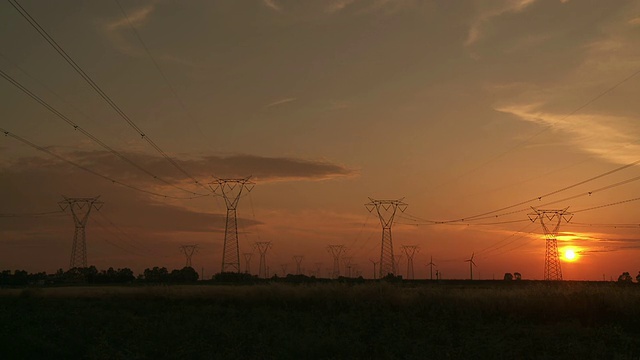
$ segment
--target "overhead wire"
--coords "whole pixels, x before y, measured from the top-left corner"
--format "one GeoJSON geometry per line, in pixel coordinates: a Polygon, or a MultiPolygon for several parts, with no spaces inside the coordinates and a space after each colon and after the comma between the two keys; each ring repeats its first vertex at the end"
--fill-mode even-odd
{"type": "Polygon", "coordinates": [[[143,189],[123,182],[98,172],[55,153],[45,148],[35,144],[26,139],[0,127],[0,132],[4,133],[4,135],[19,141],[26,145],[38,150],[87,172],[116,184],[123,186],[136,191],[163,198],[180,199],[193,199],[201,196],[181,197],[163,194],[148,190],[143,189]]]}
{"type": "Polygon", "coordinates": [[[8,218],[29,217],[44,217],[54,215],[63,216],[64,214],[65,213],[61,210],[57,210],[59,211],[40,212],[36,213],[0,213],[0,218],[8,218]]]}
{"type": "Polygon", "coordinates": [[[47,32],[16,0],[8,0],[10,3],[20,14],[45,40],[50,45],[60,54],[63,58],[89,85],[131,128],[135,130],[138,135],[150,145],[172,165],[183,174],[194,182],[194,184],[208,190],[208,188],[189,173],[152,140],[102,89],[47,32]]]}
{"type": "Polygon", "coordinates": [[[0,70],[0,75],[6,80],[44,107],[52,113],[72,127],[74,130],[79,132],[112,154],[144,173],[156,180],[182,191],[187,192],[198,197],[210,196],[210,194],[201,194],[185,189],[170,182],[158,176],[144,168],[126,156],[111,147],[86,130],[81,127],[37,95],[25,87],[1,69],[0,70]]]}

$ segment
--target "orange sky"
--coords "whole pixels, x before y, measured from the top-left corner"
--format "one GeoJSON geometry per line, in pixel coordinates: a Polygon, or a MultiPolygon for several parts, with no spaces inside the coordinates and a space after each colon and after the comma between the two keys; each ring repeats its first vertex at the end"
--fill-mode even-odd
{"type": "MultiPolygon", "coordinates": [[[[250,252],[255,241],[272,241],[267,260],[273,274],[285,263],[294,269],[293,255],[304,255],[303,268],[313,270],[320,261],[323,274],[333,264],[326,245],[344,244],[361,274],[370,278],[373,268],[370,260],[380,258],[381,223],[363,207],[369,198],[400,199],[410,205],[397,219],[392,232],[396,255],[404,244],[421,246],[414,260],[416,278],[427,277],[430,256],[444,278],[468,278],[468,258],[475,252],[474,278],[502,278],[505,272],[520,272],[526,280],[543,278],[545,244],[541,226],[528,222],[529,205],[577,211],[570,223],[563,223],[557,246],[576,250],[576,261],[562,261],[563,278],[597,280],[639,270],[640,224],[640,201],[583,211],[579,211],[640,196],[640,168],[632,166],[532,202],[526,202],[639,160],[640,62],[640,4],[635,1],[599,2],[522,0],[516,1],[384,1],[344,0],[308,2],[290,1],[121,1],[126,18],[116,2],[24,1],[19,2],[145,134],[180,166],[204,184],[218,177],[253,177],[257,187],[238,206],[241,252],[250,252]],[[524,202],[519,206],[490,214],[495,218],[435,225],[423,220],[458,220],[524,202]]],[[[18,217],[6,215],[55,211],[63,195],[73,197],[101,196],[105,206],[91,217],[87,227],[88,259],[99,268],[131,266],[137,273],[150,266],[182,267],[185,261],[178,248],[182,243],[201,245],[192,262],[208,276],[220,270],[224,232],[224,204],[213,196],[187,200],[165,199],[123,187],[72,166],[9,137],[0,138],[0,268],[51,272],[68,266],[74,228],[69,216],[18,217]]],[[[205,191],[160,155],[92,90],[7,1],[0,5],[0,69],[87,132],[166,182],[159,181],[112,155],[6,81],[0,78],[0,127],[94,171],[140,189],[180,197],[189,195],[175,186],[198,192],[205,191]]],[[[406,261],[402,259],[399,272],[406,275],[406,261]]],[[[257,254],[250,265],[257,271],[257,254]]]]}

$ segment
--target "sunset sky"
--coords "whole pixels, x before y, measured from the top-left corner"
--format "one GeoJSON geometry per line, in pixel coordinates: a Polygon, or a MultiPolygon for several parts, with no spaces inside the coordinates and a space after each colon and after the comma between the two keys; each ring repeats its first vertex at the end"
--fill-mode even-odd
{"type": "MultiPolygon", "coordinates": [[[[427,277],[430,256],[444,278],[469,278],[468,258],[475,252],[474,278],[502,278],[505,272],[520,272],[525,279],[543,279],[545,242],[540,224],[528,221],[529,206],[576,211],[570,223],[561,224],[559,250],[574,249],[576,260],[561,262],[564,279],[606,280],[628,270],[635,277],[640,267],[640,200],[590,210],[595,207],[640,197],[640,166],[631,166],[549,196],[543,196],[640,160],[640,1],[543,1],[539,0],[487,1],[336,0],[332,1],[22,1],[18,2],[148,137],[190,175],[205,184],[221,178],[254,176],[255,188],[238,206],[241,253],[250,252],[255,241],[272,241],[267,257],[271,274],[296,268],[292,256],[303,255],[302,267],[309,271],[320,265],[323,275],[333,264],[326,246],[343,243],[362,275],[369,278],[380,256],[381,224],[364,206],[371,199],[405,199],[407,212],[397,215],[393,230],[394,253],[400,254],[402,244],[421,247],[413,262],[417,279],[427,277]],[[435,225],[425,220],[448,221],[508,208],[489,218],[435,225]]],[[[77,168],[6,135],[0,138],[0,268],[51,272],[68,266],[75,226],[68,213],[39,216],[24,215],[57,211],[62,197],[100,197],[105,206],[91,215],[87,228],[88,261],[100,269],[130,267],[137,273],[150,266],[184,267],[180,244],[200,244],[192,264],[207,277],[220,270],[224,232],[225,203],[212,195],[193,199],[166,199],[121,186],[77,168]]],[[[0,78],[0,128],[103,175],[144,190],[179,197],[191,197],[175,186],[208,195],[143,139],[69,65],[8,2],[0,2],[0,70],[90,134],[167,183],[159,181],[113,155],[28,96],[4,78],[0,78]]],[[[400,274],[406,275],[406,259],[400,260],[400,274]]],[[[254,273],[258,268],[258,254],[250,262],[254,273]]]]}

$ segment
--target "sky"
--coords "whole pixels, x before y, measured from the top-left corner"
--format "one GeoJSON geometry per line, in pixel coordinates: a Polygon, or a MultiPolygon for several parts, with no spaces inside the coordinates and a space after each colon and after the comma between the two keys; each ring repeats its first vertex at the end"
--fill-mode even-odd
{"type": "MultiPolygon", "coordinates": [[[[639,197],[640,123],[640,1],[616,2],[564,0],[465,1],[357,0],[298,1],[46,1],[19,0],[20,4],[132,122],[128,123],[46,42],[9,2],[0,2],[0,70],[15,83],[0,78],[0,128],[36,146],[7,135],[0,138],[0,268],[50,272],[68,267],[75,228],[72,217],[57,206],[64,197],[99,197],[104,206],[91,212],[86,228],[87,261],[100,269],[128,267],[139,273],[148,267],[181,268],[186,263],[180,245],[199,244],[192,265],[207,278],[221,269],[226,210],[223,200],[207,186],[217,178],[251,178],[256,187],[240,199],[237,210],[240,253],[253,253],[250,272],[257,273],[259,256],[252,245],[259,241],[271,241],[266,257],[270,274],[295,271],[293,256],[303,255],[302,270],[326,275],[334,264],[327,245],[345,245],[353,273],[372,278],[374,261],[380,260],[382,229],[378,216],[363,206],[372,199],[405,201],[406,212],[398,211],[391,231],[395,256],[403,253],[402,245],[418,245],[419,251],[413,258],[415,278],[428,278],[431,258],[442,278],[469,278],[469,258],[474,255],[474,278],[499,279],[507,272],[520,272],[525,280],[544,278],[545,240],[541,223],[528,220],[532,209],[564,209],[575,214],[561,223],[558,238],[564,280],[609,280],[628,270],[634,277],[640,266],[640,201],[627,201],[639,197]],[[64,120],[17,88],[18,83],[68,120],[64,120]],[[570,248],[578,254],[572,262],[561,255],[570,248]]],[[[399,260],[399,274],[407,276],[407,256],[399,260]]]]}

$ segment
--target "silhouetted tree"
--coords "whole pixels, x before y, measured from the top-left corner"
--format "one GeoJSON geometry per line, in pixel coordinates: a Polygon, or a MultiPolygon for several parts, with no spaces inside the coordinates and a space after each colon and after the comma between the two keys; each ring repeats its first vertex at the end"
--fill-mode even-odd
{"type": "Polygon", "coordinates": [[[506,281],[512,281],[513,279],[513,275],[510,273],[505,273],[504,278],[502,278],[506,281]]]}
{"type": "Polygon", "coordinates": [[[176,269],[171,272],[169,276],[169,281],[172,282],[179,283],[194,282],[198,280],[199,276],[197,272],[191,267],[185,267],[179,270],[176,269]]]}
{"type": "Polygon", "coordinates": [[[514,275],[514,280],[518,281],[522,279],[521,273],[517,272],[515,272],[514,275]]]}
{"type": "Polygon", "coordinates": [[[636,277],[636,283],[637,281],[640,285],[640,271],[639,271],[637,276],[636,277]]]}
{"type": "Polygon", "coordinates": [[[633,280],[629,272],[623,272],[618,278],[618,282],[621,283],[631,283],[633,280]]]}
{"type": "Polygon", "coordinates": [[[169,273],[166,267],[158,268],[160,267],[155,267],[152,269],[148,269],[148,268],[144,270],[144,278],[146,282],[159,283],[169,282],[169,273]]]}

